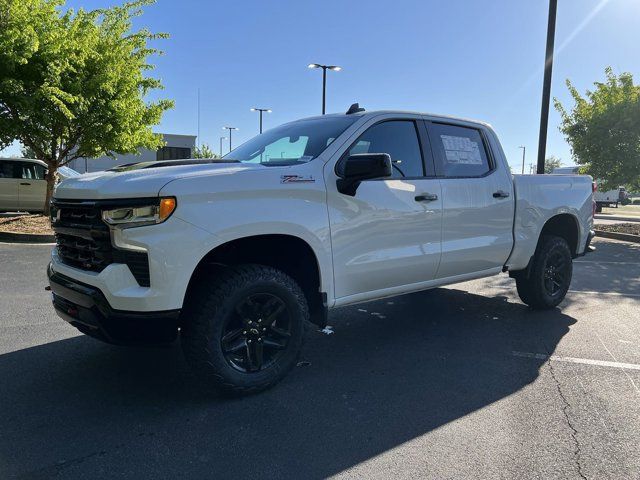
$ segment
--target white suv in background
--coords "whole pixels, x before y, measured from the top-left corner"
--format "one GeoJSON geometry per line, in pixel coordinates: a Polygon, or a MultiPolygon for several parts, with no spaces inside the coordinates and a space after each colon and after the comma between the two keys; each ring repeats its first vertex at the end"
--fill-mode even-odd
{"type": "MultiPolygon", "coordinates": [[[[45,177],[47,169],[46,163],[40,160],[17,158],[0,158],[0,211],[18,211],[43,212],[46,195],[46,182],[45,177]]],[[[76,171],[66,167],[60,167],[57,172],[61,180],[79,175],[76,171]]]]}

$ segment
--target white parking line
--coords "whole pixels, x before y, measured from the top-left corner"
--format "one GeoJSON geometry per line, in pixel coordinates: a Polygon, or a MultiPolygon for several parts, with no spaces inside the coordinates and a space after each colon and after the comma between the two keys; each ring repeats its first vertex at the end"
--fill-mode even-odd
{"type": "Polygon", "coordinates": [[[573,261],[574,264],[578,263],[601,264],[606,264],[625,265],[640,265],[640,262],[629,262],[607,261],[601,261],[583,260],[573,261]]]}
{"type": "Polygon", "coordinates": [[[540,360],[548,360],[562,362],[582,364],[616,368],[636,370],[640,370],[640,365],[636,364],[588,359],[569,357],[565,357],[552,355],[550,356],[542,354],[524,352],[512,351],[512,355],[518,357],[539,359],[540,360]]]}
{"type": "Polygon", "coordinates": [[[570,290],[569,289],[568,293],[579,293],[597,295],[609,295],[613,296],[632,297],[636,297],[640,298],[640,294],[628,293],[612,292],[592,291],[570,290]]]}

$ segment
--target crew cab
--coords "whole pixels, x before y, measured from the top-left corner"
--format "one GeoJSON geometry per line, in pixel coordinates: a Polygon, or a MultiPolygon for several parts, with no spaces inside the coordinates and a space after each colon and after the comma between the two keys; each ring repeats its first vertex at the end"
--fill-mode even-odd
{"type": "Polygon", "coordinates": [[[48,272],[55,310],[66,321],[88,335],[116,344],[172,342],[179,334],[185,356],[205,386],[237,394],[257,392],[274,384],[292,368],[302,348],[304,322],[325,326],[328,309],[504,273],[514,278],[522,302],[536,309],[554,308],[562,302],[571,283],[573,258],[587,253],[592,236],[592,182],[589,176],[512,175],[496,134],[486,123],[428,114],[394,111],[366,112],[355,103],[346,114],[333,114],[293,121],[258,135],[220,159],[144,163],[69,179],[59,184],[52,201],[52,221],[57,239],[48,272]]]}

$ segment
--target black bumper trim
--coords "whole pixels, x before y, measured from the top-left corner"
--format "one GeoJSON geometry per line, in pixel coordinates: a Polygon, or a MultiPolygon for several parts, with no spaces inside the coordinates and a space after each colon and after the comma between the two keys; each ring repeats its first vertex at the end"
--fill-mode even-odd
{"type": "Polygon", "coordinates": [[[109,343],[122,344],[160,344],[174,341],[177,335],[180,310],[176,310],[149,312],[138,312],[118,310],[112,308],[102,292],[97,288],[77,281],[52,270],[51,265],[48,266],[47,273],[53,296],[53,305],[59,316],[86,334],[109,343]]]}

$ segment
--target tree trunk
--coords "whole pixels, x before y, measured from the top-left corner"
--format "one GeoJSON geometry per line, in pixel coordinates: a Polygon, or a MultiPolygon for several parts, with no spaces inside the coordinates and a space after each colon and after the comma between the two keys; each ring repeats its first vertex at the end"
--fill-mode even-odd
{"type": "Polygon", "coordinates": [[[46,194],[44,209],[44,214],[49,217],[50,211],[50,202],[54,189],[56,181],[57,172],[57,168],[53,168],[49,166],[47,174],[45,178],[47,183],[46,194]]]}

